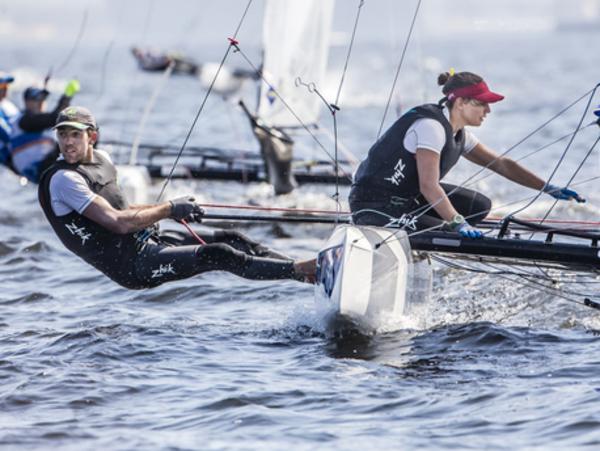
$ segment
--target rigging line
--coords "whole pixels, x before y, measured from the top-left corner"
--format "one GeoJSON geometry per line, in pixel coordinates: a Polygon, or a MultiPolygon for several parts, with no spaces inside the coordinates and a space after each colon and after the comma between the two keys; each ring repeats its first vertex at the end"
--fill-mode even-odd
{"type": "Polygon", "coordinates": [[[150,0],[150,5],[147,10],[142,30],[141,41],[141,45],[145,45],[146,38],[151,18],[152,17],[155,4],[155,0],[150,0]]]}
{"type": "MultiPolygon", "coordinates": [[[[314,215],[322,214],[329,215],[335,214],[334,210],[311,209],[288,208],[280,207],[267,207],[251,205],[203,203],[202,206],[207,208],[228,209],[250,210],[257,211],[274,211],[288,213],[308,213],[314,215]]],[[[546,221],[548,223],[555,223],[574,224],[584,226],[600,225],[600,221],[589,221],[569,220],[551,219],[546,221]]],[[[528,197],[495,207],[491,211],[528,200],[529,196],[528,197]]],[[[576,186],[600,179],[600,175],[577,183],[572,186],[576,186]]],[[[504,218],[500,217],[487,217],[490,220],[499,222],[504,218]]],[[[524,218],[524,220],[531,221],[537,221],[537,218],[524,218]]],[[[350,216],[352,213],[348,211],[341,212],[341,213],[350,216]]],[[[385,214],[376,210],[368,210],[378,213],[385,214]]],[[[394,218],[390,215],[385,215],[392,219],[394,218]]],[[[361,213],[367,210],[359,210],[361,213]]]]}
{"type": "Polygon", "coordinates": [[[95,100],[97,102],[103,97],[104,93],[106,76],[106,72],[109,55],[112,49],[114,42],[114,37],[109,43],[106,50],[105,50],[102,62],[101,68],[100,89],[98,94],[95,100]]]}
{"type": "MultiPolygon", "coordinates": [[[[417,236],[424,233],[442,228],[445,224],[444,222],[440,223],[440,224],[423,229],[419,230],[409,233],[407,233],[408,237],[417,236]]],[[[521,202],[526,201],[536,196],[538,194],[528,197],[492,208],[489,212],[503,208],[521,202]]],[[[356,214],[363,212],[373,212],[378,213],[389,218],[390,220],[397,219],[392,216],[382,212],[376,210],[370,209],[363,209],[353,213],[356,214]]],[[[391,233],[393,234],[384,239],[377,244],[382,245],[389,241],[389,240],[394,239],[396,234],[405,229],[406,228],[398,228],[398,230],[391,233]]],[[[474,214],[465,217],[465,221],[480,214],[478,213],[472,213],[474,214]]],[[[590,179],[593,180],[600,177],[600,176],[590,179]]],[[[587,180],[583,182],[587,182],[591,180],[587,180]]]]}
{"type": "MultiPolygon", "coordinates": [[[[589,90],[583,95],[578,98],[535,129],[505,151],[500,154],[486,165],[484,166],[466,179],[459,185],[447,193],[445,197],[442,197],[432,204],[427,204],[423,207],[418,207],[417,211],[427,207],[415,218],[417,219],[432,209],[441,202],[462,187],[468,182],[484,171],[488,169],[498,160],[509,153],[549,124],[590,94],[595,92],[599,85],[596,85],[595,87],[589,90]]],[[[383,240],[380,244],[384,244],[387,239],[391,239],[393,235],[383,240]]],[[[404,226],[394,233],[397,233],[405,228],[404,226]]],[[[408,212],[407,215],[412,215],[414,212],[408,212]]]]}
{"type": "MultiPolygon", "coordinates": [[[[336,213],[331,210],[305,209],[288,208],[278,207],[264,207],[249,205],[220,204],[212,204],[202,203],[202,207],[212,208],[235,209],[247,210],[266,211],[274,211],[290,213],[301,213],[324,214],[328,215],[336,213]]],[[[341,212],[344,214],[349,215],[349,212],[341,212]]]]}
{"type": "MultiPolygon", "coordinates": [[[[586,115],[591,105],[594,96],[596,91],[600,86],[600,82],[592,90],[585,108],[576,128],[575,133],[571,137],[566,147],[546,182],[547,184],[552,180],[570,149],[573,142],[576,136],[580,130],[586,115]]],[[[531,206],[544,192],[542,187],[537,194],[528,204],[512,213],[510,215],[514,215],[523,211],[531,206]]]]}
{"type": "Polygon", "coordinates": [[[295,78],[295,84],[297,87],[302,86],[307,88],[310,93],[315,93],[321,100],[325,104],[333,119],[334,151],[334,158],[335,188],[335,192],[333,197],[336,203],[336,218],[340,213],[341,205],[339,199],[339,169],[338,148],[338,144],[337,111],[339,111],[339,107],[335,104],[330,104],[316,87],[315,82],[304,83],[300,77],[295,78]]]}
{"type": "MultiPolygon", "coordinates": [[[[529,280],[526,282],[516,280],[522,276],[518,273],[514,274],[508,273],[517,277],[512,278],[505,274],[496,272],[490,275],[496,276],[517,284],[543,292],[547,294],[562,298],[564,300],[585,306],[590,306],[585,303],[562,294],[559,290],[542,284],[542,283],[529,280]]],[[[468,266],[463,266],[453,262],[452,263],[445,261],[440,257],[432,256],[433,259],[449,266],[455,269],[461,269],[468,271],[491,274],[484,270],[472,269],[468,266]]],[[[582,294],[581,297],[586,297],[591,295],[582,294]]],[[[596,297],[594,294],[590,297],[596,297]]]]}
{"type": "MultiPolygon", "coordinates": [[[[574,179],[581,169],[600,140],[600,135],[591,147],[586,154],[584,158],[580,163],[564,187],[569,187],[574,179]]],[[[544,216],[540,221],[539,224],[543,224],[558,203],[558,199],[555,199],[552,205],[548,210],[544,216]]]]}
{"type": "Polygon", "coordinates": [[[135,165],[137,161],[137,156],[140,143],[145,127],[146,123],[159,95],[163,89],[171,75],[175,66],[175,62],[171,61],[160,78],[147,103],[143,112],[135,135],[130,154],[129,165],[135,165]]]}
{"type": "Polygon", "coordinates": [[[339,101],[341,93],[348,67],[354,43],[357,29],[362,8],[365,2],[364,0],[359,0],[355,21],[346,57],[345,63],[343,69],[341,79],[338,88],[335,100],[335,105],[339,105],[339,101]]]}
{"type": "Polygon", "coordinates": [[[412,20],[405,44],[402,52],[400,61],[398,65],[394,80],[388,98],[387,102],[377,135],[376,141],[378,140],[381,134],[393,95],[399,75],[404,59],[411,37],[421,3],[421,0],[418,1],[412,20]]]}
{"type": "MultiPolygon", "coordinates": [[[[514,160],[514,161],[518,162],[522,161],[563,140],[578,132],[576,130],[568,134],[564,135],[549,143],[542,146],[523,156],[519,158],[514,160]]],[[[477,179],[472,181],[465,185],[465,187],[472,186],[489,177],[496,173],[490,172],[477,179]]],[[[592,122],[583,127],[580,131],[585,129],[593,125],[597,125],[597,121],[592,121],[592,122]]]]}
{"type": "MultiPolygon", "coordinates": [[[[236,50],[254,71],[276,96],[290,113],[297,120],[300,125],[312,138],[335,165],[336,160],[326,148],[310,128],[302,120],[274,87],[265,78],[261,70],[258,69],[236,43],[235,46],[236,50]]],[[[310,86],[309,90],[312,89],[319,95],[328,106],[329,109],[331,107],[316,89],[314,83],[310,83],[305,86],[310,86]]],[[[350,181],[352,181],[352,176],[342,170],[342,174],[350,181]]],[[[303,85],[304,83],[300,80],[303,85]]]]}
{"type": "Polygon", "coordinates": [[[462,260],[456,261],[448,260],[448,257],[437,255],[434,253],[429,257],[433,260],[453,269],[467,271],[481,274],[494,275],[506,274],[517,276],[532,277],[536,274],[528,273],[523,273],[518,271],[524,271],[526,270],[524,269],[517,271],[512,269],[497,268],[488,263],[481,261],[474,262],[482,266],[480,268],[471,262],[462,260]],[[484,269],[488,266],[493,269],[484,269]]]}
{"type": "Polygon", "coordinates": [[[208,89],[185,138],[183,143],[172,166],[169,174],[162,187],[157,199],[157,202],[159,202],[173,175],[174,171],[185,148],[208,99],[212,91],[217,78],[230,52],[232,47],[238,48],[236,39],[239,32],[248,12],[253,0],[249,0],[243,14],[233,35],[229,40],[229,44],[225,53],[210,84],[208,89]]]}
{"type": "MultiPolygon", "coordinates": [[[[317,88],[314,82],[304,83],[300,77],[296,77],[294,83],[296,87],[305,87],[309,92],[317,95],[326,106],[333,117],[334,125],[334,131],[333,136],[329,135],[334,143],[335,151],[335,157],[333,161],[334,167],[339,167],[339,160],[337,155],[340,145],[337,129],[337,123],[336,114],[340,109],[337,103],[330,104],[320,92],[317,88]]],[[[341,149],[348,160],[356,166],[358,162],[357,158],[348,150],[341,146],[341,149]]],[[[317,124],[315,124],[316,129],[320,131],[327,131],[326,128],[321,127],[317,124]]]]}
{"type": "MultiPolygon", "coordinates": [[[[541,278],[541,279],[553,285],[562,284],[577,284],[577,281],[566,281],[556,277],[551,276],[548,272],[537,266],[533,266],[541,272],[537,273],[523,269],[519,272],[511,273],[516,276],[522,278],[531,283],[547,286],[536,280],[541,278]]],[[[549,289],[572,295],[584,297],[588,296],[595,297],[597,296],[595,295],[578,291],[574,291],[574,289],[546,287],[549,289]]],[[[498,265],[503,263],[495,263],[481,262],[482,265],[492,268],[494,270],[499,270],[498,265]]]]}
{"type": "MultiPolygon", "coordinates": [[[[74,55],[79,45],[85,30],[87,21],[88,13],[88,7],[86,7],[84,11],[80,27],[73,46],[65,59],[55,72],[55,73],[59,73],[61,71],[67,66],[71,59],[74,55]]],[[[48,72],[50,73],[53,71],[51,70],[48,72]]]]}
{"type": "Polygon", "coordinates": [[[106,84],[106,74],[109,57],[110,53],[112,50],[118,31],[121,27],[122,19],[122,14],[117,19],[116,24],[112,28],[112,36],[110,41],[105,51],[102,59],[101,68],[100,87],[99,92],[94,101],[97,102],[103,97],[106,84]]]}
{"type": "MultiPolygon", "coordinates": [[[[142,32],[140,38],[140,46],[143,48],[146,42],[146,38],[155,6],[155,0],[150,0],[142,26],[142,32]]],[[[139,76],[142,70],[137,67],[133,77],[128,80],[129,89],[127,91],[127,95],[128,99],[125,99],[128,107],[127,110],[131,110],[134,104],[133,100],[134,96],[134,87],[136,87],[139,76]]],[[[126,129],[130,126],[126,120],[122,120],[119,132],[120,139],[124,136],[126,129]]],[[[119,15],[119,20],[121,20],[121,15],[119,15]]],[[[128,111],[124,112],[128,114],[128,111]]]]}
{"type": "MultiPolygon", "coordinates": [[[[347,163],[355,170],[360,162],[349,149],[345,146],[343,142],[340,141],[338,136],[338,144],[339,148],[344,155],[347,160],[347,163]]],[[[322,133],[328,137],[333,141],[334,137],[326,128],[318,126],[318,123],[316,126],[318,131],[322,133]]]]}
{"type": "Polygon", "coordinates": [[[335,191],[334,198],[336,205],[336,225],[338,219],[341,212],[340,196],[339,189],[339,174],[338,151],[338,137],[337,118],[336,111],[335,109],[331,111],[333,119],[334,137],[334,149],[335,161],[334,165],[335,179],[335,191]]]}

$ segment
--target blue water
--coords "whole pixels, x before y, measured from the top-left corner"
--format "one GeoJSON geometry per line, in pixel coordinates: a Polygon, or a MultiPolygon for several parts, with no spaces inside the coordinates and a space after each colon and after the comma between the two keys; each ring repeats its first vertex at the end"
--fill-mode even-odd
{"type": "MultiPolygon", "coordinates": [[[[144,291],[125,291],[67,252],[54,236],[37,204],[35,187],[21,185],[13,175],[2,169],[0,211],[0,446],[4,449],[171,449],[594,449],[600,446],[600,316],[595,311],[495,277],[464,273],[435,264],[433,294],[429,312],[420,327],[383,329],[372,335],[337,335],[328,328],[315,305],[312,287],[294,282],[251,282],[223,273],[214,273],[144,291]]],[[[598,32],[565,31],[556,33],[488,34],[414,40],[399,86],[401,108],[438,97],[434,70],[419,69],[419,62],[432,57],[442,69],[452,66],[484,74],[493,88],[507,95],[476,134],[493,148],[505,150],[599,82],[598,32]]],[[[108,29],[104,41],[83,37],[79,49],[53,82],[78,75],[84,88],[76,100],[96,112],[104,139],[132,140],[143,108],[159,77],[137,71],[127,52],[134,34],[142,35],[142,15],[126,7],[117,27],[106,10],[89,21],[93,30],[108,29]],[[115,42],[108,59],[102,59],[114,34],[115,42]]],[[[339,113],[341,140],[360,156],[364,156],[377,131],[399,53],[389,54],[389,44],[365,41],[355,48],[339,113]]],[[[62,9],[60,2],[47,23],[71,22],[67,39],[10,40],[0,48],[2,67],[41,81],[51,61],[64,60],[72,45],[82,12],[62,9]]],[[[147,142],[180,144],[204,95],[195,79],[174,76],[160,96],[143,138],[147,142]]],[[[192,191],[207,201],[274,204],[333,208],[331,188],[307,187],[284,199],[272,199],[267,186],[239,187],[215,182],[178,182],[170,186],[167,197],[192,191]]],[[[192,143],[256,148],[241,116],[212,97],[192,137],[192,143]]],[[[312,257],[332,230],[329,226],[283,226],[287,239],[268,225],[237,226],[249,236],[296,257],[312,257]]],[[[585,105],[581,103],[515,151],[515,159],[574,129],[585,105]]],[[[495,176],[476,185],[492,197],[500,215],[515,207],[503,206],[533,194],[495,176]]],[[[599,221],[598,180],[577,185],[589,201],[584,206],[560,205],[554,216],[599,221]]],[[[578,138],[555,179],[566,182],[598,134],[598,128],[587,128],[578,138]]],[[[566,141],[523,162],[543,177],[549,176],[566,145],[566,141]]],[[[600,175],[600,159],[595,152],[575,179],[575,183],[600,175]]],[[[343,47],[335,51],[330,85],[323,90],[335,94],[345,51],[343,47]]],[[[4,16],[18,25],[24,16],[7,1],[2,6],[4,16]]],[[[156,16],[169,7],[159,2],[146,34],[150,40],[158,26],[156,16]]],[[[459,183],[476,170],[463,163],[451,175],[459,183]]],[[[218,61],[224,46],[198,46],[218,61]]],[[[531,217],[544,212],[551,203],[546,199],[528,211],[531,217]]],[[[21,84],[10,94],[18,104],[21,84]]],[[[231,66],[243,66],[243,61],[232,55],[231,66]]],[[[181,34],[176,20],[166,25],[181,34]]]]}

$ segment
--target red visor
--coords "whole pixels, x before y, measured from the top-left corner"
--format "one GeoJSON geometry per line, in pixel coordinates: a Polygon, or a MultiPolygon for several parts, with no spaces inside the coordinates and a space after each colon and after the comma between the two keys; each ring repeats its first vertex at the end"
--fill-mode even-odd
{"type": "Polygon", "coordinates": [[[504,99],[504,96],[490,91],[486,83],[482,81],[476,84],[456,89],[450,92],[447,96],[448,100],[453,100],[458,97],[469,98],[488,103],[492,103],[500,101],[504,99]]]}

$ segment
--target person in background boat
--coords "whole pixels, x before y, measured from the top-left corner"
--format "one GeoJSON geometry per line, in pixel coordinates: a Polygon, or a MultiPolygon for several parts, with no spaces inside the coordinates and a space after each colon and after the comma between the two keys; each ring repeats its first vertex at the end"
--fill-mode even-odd
{"type": "Polygon", "coordinates": [[[490,111],[490,104],[500,101],[505,97],[491,91],[481,76],[468,72],[446,72],[437,77],[444,96],[437,104],[428,104],[415,107],[400,117],[370,149],[367,157],[356,171],[349,197],[353,220],[356,224],[406,228],[409,233],[417,230],[446,228],[457,232],[466,237],[479,238],[483,233],[475,226],[487,216],[491,208],[491,200],[479,192],[449,184],[440,182],[462,156],[474,163],[488,168],[512,181],[536,190],[542,190],[557,199],[585,202],[575,191],[549,184],[510,158],[499,155],[480,141],[467,127],[480,126],[490,111]]]}
{"type": "Polygon", "coordinates": [[[107,153],[93,147],[97,138],[98,128],[91,112],[83,107],[69,107],[59,114],[55,128],[62,157],[42,175],[38,191],[39,201],[48,220],[59,238],[67,248],[123,287],[137,289],[156,287],[166,282],[188,278],[207,271],[224,270],[245,278],[260,280],[291,279],[314,282],[315,260],[296,262],[270,250],[236,232],[218,232],[201,238],[207,243],[192,245],[189,237],[162,234],[157,231],[156,222],[165,219],[195,221],[200,219],[204,212],[191,195],[158,204],[129,206],[116,181],[116,169],[107,153]]]}
{"type": "Polygon", "coordinates": [[[173,52],[163,53],[152,50],[139,48],[134,46],[131,51],[137,62],[140,69],[147,71],[165,71],[170,64],[174,64],[173,72],[192,75],[197,75],[201,66],[188,58],[185,58],[180,54],[173,52]]]}
{"type": "Polygon", "coordinates": [[[0,164],[8,165],[10,156],[10,135],[11,131],[10,122],[11,117],[16,115],[20,112],[17,108],[7,97],[9,86],[15,79],[12,75],[0,71],[0,164]]]}
{"type": "Polygon", "coordinates": [[[7,73],[0,71],[0,115],[4,116],[5,118],[9,118],[15,115],[19,112],[18,108],[7,97],[9,88],[11,83],[14,82],[14,77],[7,73]]]}
{"type": "Polygon", "coordinates": [[[55,124],[60,111],[69,106],[72,98],[80,89],[79,81],[71,80],[67,84],[64,92],[53,111],[46,112],[46,100],[49,94],[48,90],[35,87],[28,87],[24,92],[24,110],[10,119],[10,142],[9,153],[5,163],[9,168],[19,175],[34,183],[38,183],[41,173],[57,160],[59,150],[52,128],[55,124]]]}

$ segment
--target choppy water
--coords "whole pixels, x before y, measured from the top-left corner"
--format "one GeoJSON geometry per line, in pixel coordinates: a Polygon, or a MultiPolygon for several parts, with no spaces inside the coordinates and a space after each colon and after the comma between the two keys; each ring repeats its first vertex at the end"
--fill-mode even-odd
{"type": "MultiPolygon", "coordinates": [[[[37,205],[35,188],[21,185],[8,171],[0,171],[3,194],[0,205],[0,446],[5,449],[384,449],[594,449],[600,446],[600,318],[596,312],[497,279],[435,267],[433,299],[421,329],[387,328],[372,336],[332,334],[315,307],[312,288],[295,282],[251,282],[217,272],[141,292],[123,290],[68,253],[53,235],[37,205]]],[[[493,87],[508,94],[477,134],[492,146],[503,151],[598,82],[598,32],[557,34],[485,35],[466,38],[421,40],[420,55],[437,58],[439,64],[484,73],[493,87]]],[[[118,42],[108,62],[104,93],[99,87],[105,43],[83,41],[78,52],[59,78],[77,73],[84,89],[77,99],[97,112],[105,138],[130,139],[157,76],[137,73],[126,52],[130,42],[118,42]]],[[[396,61],[378,44],[358,46],[355,58],[366,63],[351,65],[345,97],[349,106],[340,113],[340,137],[362,156],[376,133],[386,97],[380,86],[390,86],[396,61]]],[[[146,141],[180,143],[203,94],[193,79],[173,78],[148,126],[146,141]]],[[[176,183],[170,188],[169,195],[193,191],[207,199],[239,203],[254,201],[331,208],[323,188],[304,188],[290,198],[273,200],[264,187],[239,188],[215,183],[176,183]]],[[[2,65],[24,75],[44,77],[49,53],[62,61],[71,43],[41,45],[11,40],[0,49],[2,65]]],[[[203,144],[252,143],[244,123],[215,100],[210,102],[192,141],[203,144]]],[[[250,236],[297,257],[312,256],[331,230],[325,226],[282,226],[292,238],[282,238],[266,225],[243,229],[250,236]]],[[[403,105],[421,101],[419,90],[430,91],[428,100],[436,100],[433,71],[420,78],[409,64],[401,79],[403,105]]],[[[590,202],[583,206],[560,206],[555,215],[598,221],[600,200],[597,181],[579,186],[590,202]]],[[[573,129],[584,108],[580,103],[576,112],[558,119],[516,154],[516,158],[573,129]]],[[[530,194],[495,177],[478,183],[501,206],[530,194]]],[[[599,131],[589,128],[577,140],[556,180],[566,182],[599,131]]],[[[564,143],[526,161],[527,165],[547,177],[564,148],[564,143]]],[[[597,152],[575,180],[585,180],[600,174],[600,162],[597,152]]],[[[474,168],[463,164],[452,175],[460,183],[474,168]]],[[[531,209],[532,216],[546,210],[550,201],[531,209]]],[[[11,2],[5,2],[6,17],[11,17],[11,2]]]]}

